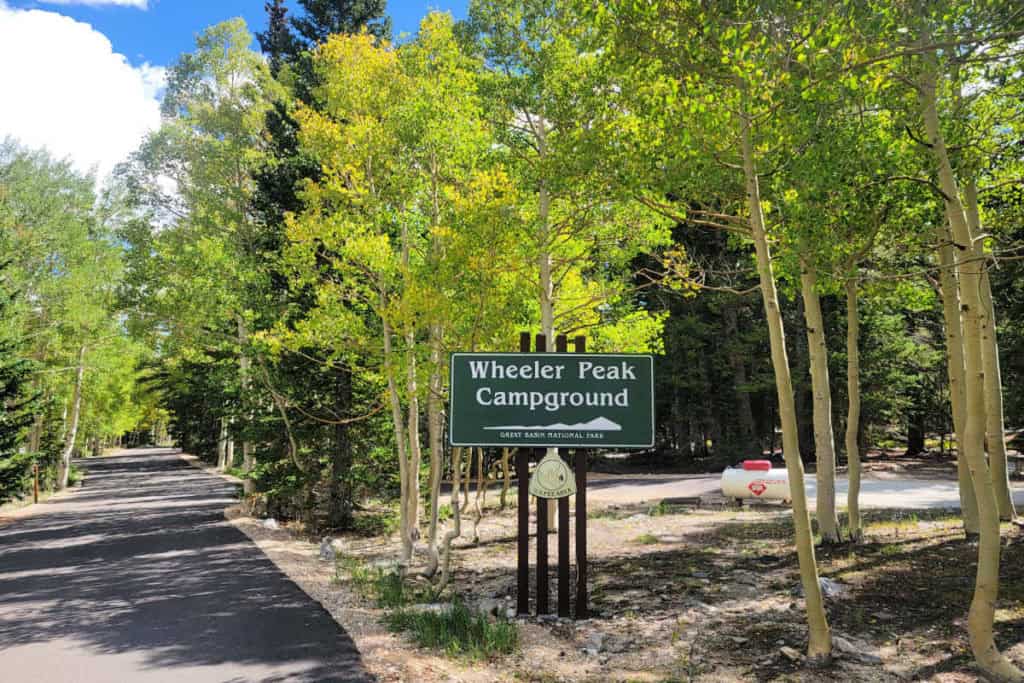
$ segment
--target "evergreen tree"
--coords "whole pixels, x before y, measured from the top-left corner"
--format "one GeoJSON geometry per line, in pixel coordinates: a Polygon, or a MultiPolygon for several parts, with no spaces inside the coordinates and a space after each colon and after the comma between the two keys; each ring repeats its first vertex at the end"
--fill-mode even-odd
{"type": "Polygon", "coordinates": [[[391,18],[385,15],[386,0],[298,0],[304,11],[304,16],[291,18],[291,24],[298,33],[310,46],[322,43],[331,34],[356,34],[364,30],[382,41],[391,37],[391,18]]]}
{"type": "Polygon", "coordinates": [[[267,55],[271,73],[276,77],[282,65],[295,57],[299,48],[297,40],[291,30],[284,0],[270,0],[264,4],[268,17],[268,30],[256,34],[262,51],[267,55]]]}
{"type": "MultiPolygon", "coordinates": [[[[34,454],[20,450],[25,433],[33,420],[37,398],[29,384],[34,365],[23,357],[21,343],[16,334],[3,326],[0,330],[0,505],[24,492],[29,468],[34,454]]],[[[0,263],[0,321],[10,320],[16,294],[6,291],[4,278],[2,272],[10,265],[6,263],[0,263]]]]}
{"type": "MultiPolygon", "coordinates": [[[[313,68],[310,49],[331,34],[357,34],[364,30],[379,39],[390,38],[391,21],[385,14],[385,0],[299,0],[305,16],[291,18],[289,27],[283,0],[273,0],[265,5],[268,15],[268,31],[258,37],[275,76],[285,63],[292,68],[292,93],[275,102],[265,117],[267,162],[253,174],[258,188],[252,199],[252,207],[261,225],[259,237],[261,251],[266,257],[273,284],[291,302],[288,326],[297,324],[315,304],[315,290],[290,287],[285,276],[275,271],[274,256],[282,248],[284,217],[287,212],[297,213],[304,208],[297,192],[303,181],[320,181],[320,161],[300,148],[297,137],[298,126],[292,115],[297,102],[317,108],[312,92],[319,80],[313,68]]],[[[351,369],[344,359],[343,349],[324,349],[325,354],[334,359],[315,369],[299,359],[279,363],[271,370],[279,390],[287,394],[292,390],[303,395],[306,415],[293,416],[304,446],[329,455],[326,524],[332,527],[346,527],[351,521],[354,448],[348,421],[364,411],[356,400],[351,369]],[[309,413],[324,418],[310,420],[309,413]]]]}

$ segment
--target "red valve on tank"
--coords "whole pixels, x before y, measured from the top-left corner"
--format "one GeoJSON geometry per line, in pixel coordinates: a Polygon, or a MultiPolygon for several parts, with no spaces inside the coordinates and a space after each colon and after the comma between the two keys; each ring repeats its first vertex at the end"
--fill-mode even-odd
{"type": "Polygon", "coordinates": [[[771,462],[768,460],[746,460],[742,462],[742,469],[746,471],[767,471],[771,470],[771,462]]]}

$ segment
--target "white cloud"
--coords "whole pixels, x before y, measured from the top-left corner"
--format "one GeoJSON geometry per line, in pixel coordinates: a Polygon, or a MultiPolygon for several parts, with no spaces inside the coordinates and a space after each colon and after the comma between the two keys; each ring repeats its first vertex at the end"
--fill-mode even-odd
{"type": "Polygon", "coordinates": [[[148,9],[148,0],[39,0],[45,4],[62,5],[76,5],[99,6],[108,5],[134,7],[144,10],[148,9]]]}
{"type": "MultiPolygon", "coordinates": [[[[12,9],[0,0],[0,103],[0,139],[10,135],[28,147],[45,147],[55,156],[68,158],[83,171],[96,169],[101,179],[134,150],[146,133],[160,125],[158,97],[167,77],[162,67],[145,64],[137,68],[131,66],[123,55],[115,53],[109,40],[90,26],[54,12],[12,9]]],[[[125,5],[129,0],[115,0],[125,5]]]]}

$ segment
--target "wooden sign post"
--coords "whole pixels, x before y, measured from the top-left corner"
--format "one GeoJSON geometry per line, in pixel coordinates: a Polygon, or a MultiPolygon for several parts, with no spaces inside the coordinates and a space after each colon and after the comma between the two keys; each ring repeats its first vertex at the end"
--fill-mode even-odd
{"type": "Polygon", "coordinates": [[[588,618],[586,505],[587,453],[590,448],[646,448],[654,444],[653,357],[639,354],[587,354],[583,336],[574,338],[574,353],[568,353],[568,338],[562,334],[555,339],[555,353],[548,353],[546,336],[521,333],[519,353],[453,353],[451,359],[451,387],[449,441],[452,446],[487,446],[516,447],[518,541],[517,546],[517,614],[529,615],[529,496],[536,495],[536,614],[549,614],[548,500],[556,499],[558,520],[557,612],[560,617],[571,617],[570,495],[576,495],[576,578],[575,619],[588,618]],[[555,453],[544,456],[548,448],[574,449],[572,469],[555,453]],[[539,463],[532,482],[529,468],[531,459],[539,463]]]}

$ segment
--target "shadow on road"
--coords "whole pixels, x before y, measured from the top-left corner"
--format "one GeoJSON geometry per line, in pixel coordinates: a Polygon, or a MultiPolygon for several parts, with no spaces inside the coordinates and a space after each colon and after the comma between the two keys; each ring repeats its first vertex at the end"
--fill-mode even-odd
{"type": "MultiPolygon", "coordinates": [[[[214,680],[369,680],[353,642],[322,607],[309,598],[239,531],[223,519],[223,509],[237,498],[234,486],[188,466],[167,450],[82,461],[87,477],[84,490],[46,505],[39,513],[0,529],[0,654],[6,671],[17,671],[19,646],[63,642],[95,656],[128,653],[147,670],[183,667],[215,667],[214,680]]],[[[128,671],[121,678],[106,680],[134,680],[128,671]]],[[[26,671],[24,681],[36,678],[32,671],[26,671]]],[[[80,680],[103,680],[85,674],[80,680]]]]}

